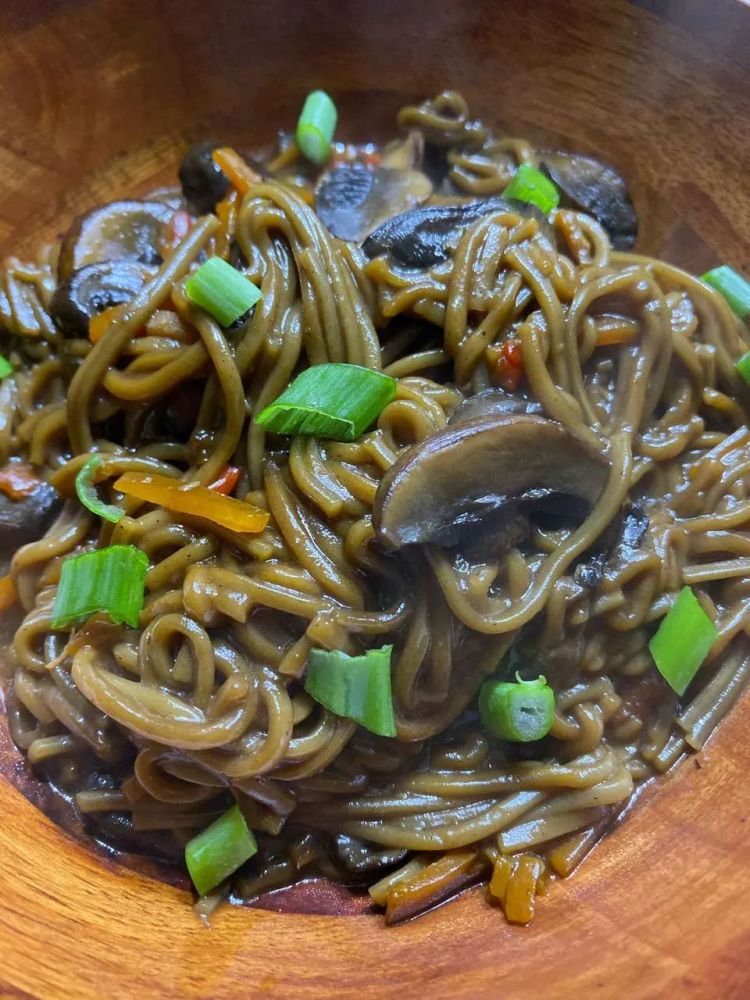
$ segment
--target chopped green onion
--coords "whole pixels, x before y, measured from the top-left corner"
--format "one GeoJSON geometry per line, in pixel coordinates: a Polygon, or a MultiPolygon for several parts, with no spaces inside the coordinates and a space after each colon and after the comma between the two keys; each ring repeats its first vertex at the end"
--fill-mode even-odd
{"type": "Polygon", "coordinates": [[[731,308],[739,317],[744,318],[750,316],[750,282],[729,266],[723,265],[707,272],[702,276],[702,280],[719,292],[725,299],[731,308]]]}
{"type": "Polygon", "coordinates": [[[678,695],[682,695],[705,659],[718,634],[717,629],[698,601],[690,587],[684,586],[675,602],[660,623],[649,644],[649,649],[659,671],[666,681],[678,695]]]}
{"type": "Polygon", "coordinates": [[[326,162],[331,154],[331,145],[337,121],[337,113],[335,105],[330,96],[323,91],[317,90],[309,93],[305,100],[296,129],[296,143],[303,155],[314,163],[320,165],[326,162]]]}
{"type": "Polygon", "coordinates": [[[390,667],[392,644],[376,649],[370,649],[363,655],[354,657],[340,651],[311,650],[304,688],[312,698],[336,714],[354,720],[370,731],[379,735],[392,737],[396,735],[396,730],[391,691],[391,676],[390,667]]]}
{"type": "Polygon", "coordinates": [[[203,897],[215,888],[257,852],[257,843],[238,805],[234,805],[205,829],[188,841],[185,847],[185,859],[189,874],[198,893],[203,897]]]}
{"type": "Polygon", "coordinates": [[[115,623],[126,623],[132,627],[137,627],[139,614],[143,605],[145,583],[148,561],[146,554],[132,545],[116,545],[68,558],[62,564],[61,575],[52,611],[52,628],[63,628],[83,620],[96,612],[106,612],[115,623]]]}
{"type": "Polygon", "coordinates": [[[228,327],[252,308],[261,297],[261,292],[252,282],[220,257],[212,257],[188,277],[185,283],[185,290],[189,300],[209,312],[221,326],[228,327]]]}
{"type": "Polygon", "coordinates": [[[353,441],[373,423],[385,406],[396,397],[396,381],[383,373],[355,365],[331,363],[313,366],[303,371],[277,399],[256,416],[255,422],[265,429],[279,434],[296,435],[310,435],[342,441],[353,441]]]}
{"type": "Polygon", "coordinates": [[[75,485],[77,495],[82,505],[94,514],[115,524],[124,516],[124,512],[120,507],[103,502],[97,494],[93,481],[95,473],[102,463],[102,456],[94,453],[81,468],[76,476],[75,485]]]}
{"type": "Polygon", "coordinates": [[[517,682],[489,680],[482,687],[479,698],[479,710],[483,727],[490,734],[498,738],[514,742],[529,742],[539,740],[549,733],[554,719],[555,697],[544,676],[528,681],[523,680],[516,674],[517,682]]]}
{"type": "Polygon", "coordinates": [[[547,216],[559,203],[560,197],[557,188],[544,174],[528,164],[521,164],[512,178],[502,192],[502,197],[521,201],[535,205],[547,216]]]}
{"type": "Polygon", "coordinates": [[[11,374],[14,370],[10,362],[2,355],[0,355],[0,379],[4,378],[11,374]]]}
{"type": "Polygon", "coordinates": [[[750,385],[750,350],[740,357],[735,366],[738,373],[745,382],[750,385]]]}

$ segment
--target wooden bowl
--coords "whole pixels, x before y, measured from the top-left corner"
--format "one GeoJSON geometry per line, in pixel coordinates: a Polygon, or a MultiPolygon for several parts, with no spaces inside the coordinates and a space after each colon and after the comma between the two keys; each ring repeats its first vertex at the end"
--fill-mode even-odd
{"type": "MultiPolygon", "coordinates": [[[[341,109],[341,133],[353,139],[386,133],[401,102],[453,86],[464,92],[475,112],[515,133],[601,155],[621,167],[630,180],[642,223],[641,247],[698,270],[724,259],[745,266],[750,258],[750,191],[747,135],[750,125],[750,10],[733,0],[535,0],[385,0],[294,3],[277,0],[127,0],[5,0],[0,11],[0,252],[15,252],[65,228],[73,212],[119,193],[140,192],[174,174],[177,148],[186,138],[215,135],[253,145],[293,120],[302,95],[316,85],[332,91],[341,109]]],[[[386,931],[375,916],[338,917],[226,909],[205,930],[195,919],[186,892],[109,861],[63,833],[12,785],[32,791],[19,757],[6,745],[0,757],[0,997],[5,998],[340,998],[531,998],[738,997],[750,995],[750,870],[745,857],[750,794],[750,701],[744,701],[703,754],[660,782],[572,879],[554,885],[530,928],[508,927],[478,889],[412,923],[386,931]]]]}

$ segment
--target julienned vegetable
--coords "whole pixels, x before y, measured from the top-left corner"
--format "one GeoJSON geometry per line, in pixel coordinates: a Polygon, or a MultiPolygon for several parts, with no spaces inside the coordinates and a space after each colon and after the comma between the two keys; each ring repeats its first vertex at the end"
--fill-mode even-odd
{"type": "Polygon", "coordinates": [[[261,292],[252,282],[220,257],[212,257],[188,277],[185,283],[185,292],[190,301],[204,309],[213,316],[221,326],[228,327],[252,308],[261,297],[261,292]]]}
{"type": "Polygon", "coordinates": [[[256,416],[255,422],[266,430],[289,435],[310,435],[342,441],[353,441],[375,421],[384,407],[396,397],[396,380],[382,373],[356,365],[332,363],[313,366],[303,371],[277,399],[256,416]]]}
{"type": "Polygon", "coordinates": [[[502,193],[503,198],[513,199],[535,205],[546,215],[559,205],[560,196],[557,188],[544,174],[527,164],[521,164],[502,193]]]}
{"type": "Polygon", "coordinates": [[[198,893],[203,896],[215,888],[257,852],[257,843],[238,805],[236,804],[185,845],[185,860],[191,878],[198,893]]]}
{"type": "Polygon", "coordinates": [[[328,651],[313,649],[310,654],[304,689],[317,701],[336,714],[353,720],[372,732],[384,736],[396,736],[396,728],[392,701],[390,664],[393,645],[387,645],[354,657],[340,651],[328,651]]]}
{"type": "Polygon", "coordinates": [[[170,511],[204,518],[222,527],[241,533],[261,533],[270,521],[268,512],[243,501],[202,486],[194,482],[184,482],[159,474],[124,473],[114,484],[114,488],[129,496],[161,506],[170,511]]]}
{"type": "Polygon", "coordinates": [[[295,137],[298,148],[306,158],[319,165],[325,163],[331,155],[331,145],[337,122],[337,111],[334,103],[328,94],[319,89],[310,93],[305,100],[296,129],[295,137]]]}
{"type": "Polygon", "coordinates": [[[649,649],[660,673],[678,695],[682,695],[705,659],[718,634],[716,627],[698,601],[690,587],[685,586],[660,624],[649,644],[649,649]]]}
{"type": "Polygon", "coordinates": [[[94,453],[81,468],[76,476],[75,485],[77,495],[82,505],[94,514],[113,523],[117,523],[124,515],[124,511],[118,506],[106,503],[99,498],[94,485],[94,477],[97,470],[102,465],[102,456],[94,453]]]}
{"type": "Polygon", "coordinates": [[[51,624],[53,628],[63,628],[83,620],[97,612],[104,612],[117,624],[126,623],[135,629],[143,605],[146,573],[148,568],[148,558],[144,552],[131,545],[116,545],[66,559],[62,564],[61,575],[52,611],[51,624]]]}
{"type": "Polygon", "coordinates": [[[0,379],[4,378],[11,374],[14,370],[10,362],[2,355],[0,355],[0,379]]]}
{"type": "Polygon", "coordinates": [[[718,291],[726,300],[732,310],[742,318],[750,317],[750,282],[728,265],[722,265],[707,272],[702,276],[702,280],[718,291]]]}
{"type": "Polygon", "coordinates": [[[514,742],[529,742],[541,739],[549,733],[554,719],[555,703],[554,691],[547,685],[544,675],[528,682],[517,676],[516,683],[491,679],[484,683],[480,693],[479,702],[480,717],[484,728],[491,736],[514,742]]]}

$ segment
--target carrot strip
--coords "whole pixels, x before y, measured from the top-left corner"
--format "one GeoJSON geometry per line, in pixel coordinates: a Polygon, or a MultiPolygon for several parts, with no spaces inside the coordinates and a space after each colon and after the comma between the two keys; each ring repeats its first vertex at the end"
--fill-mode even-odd
{"type": "Polygon", "coordinates": [[[89,321],[89,339],[94,344],[101,340],[107,331],[111,322],[119,312],[120,306],[112,306],[91,317],[89,321]]]}
{"type": "Polygon", "coordinates": [[[247,193],[251,187],[261,182],[262,178],[232,147],[222,147],[215,150],[212,155],[213,160],[223,171],[237,190],[243,195],[247,193]]]}
{"type": "Polygon", "coordinates": [[[226,260],[235,231],[240,197],[240,192],[235,188],[231,188],[223,200],[217,204],[215,212],[220,222],[220,227],[215,237],[215,243],[214,254],[226,260]]]}
{"type": "Polygon", "coordinates": [[[17,599],[17,594],[15,586],[10,576],[8,575],[0,577],[0,613],[6,611],[16,603],[17,599]]]}
{"type": "Polygon", "coordinates": [[[40,485],[41,481],[28,464],[24,463],[11,463],[0,470],[0,490],[14,500],[21,500],[33,494],[40,485]]]}
{"type": "Polygon", "coordinates": [[[129,496],[160,506],[170,511],[200,517],[233,531],[244,533],[261,533],[269,521],[269,513],[247,503],[194,483],[186,483],[158,474],[141,475],[134,473],[124,473],[114,484],[114,488],[129,496]]]}

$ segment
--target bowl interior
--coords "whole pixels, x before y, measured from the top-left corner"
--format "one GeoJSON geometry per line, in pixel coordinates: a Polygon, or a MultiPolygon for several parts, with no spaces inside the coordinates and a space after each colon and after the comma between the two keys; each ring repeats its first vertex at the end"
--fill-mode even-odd
{"type": "MultiPolygon", "coordinates": [[[[616,164],[629,181],[640,220],[639,249],[698,272],[723,260],[742,266],[750,259],[750,195],[746,136],[750,120],[750,13],[733,0],[676,3],[581,0],[398,2],[289,3],[224,0],[220,6],[189,0],[129,0],[7,0],[0,15],[0,92],[4,97],[0,132],[0,253],[22,255],[65,230],[76,212],[120,194],[136,194],[173,180],[180,151],[191,138],[217,137],[250,148],[293,126],[302,94],[321,85],[337,99],[342,139],[364,140],[392,134],[397,107],[448,87],[461,90],[477,116],[536,143],[590,153],[616,164]]],[[[0,939],[8,958],[0,972],[0,986],[35,997],[122,995],[136,984],[143,997],[231,997],[239,994],[314,997],[424,996],[425,982],[435,997],[565,997],[594,988],[601,997],[662,995],[670,987],[698,996],[725,995],[750,979],[748,961],[729,957],[750,934],[750,912],[734,903],[750,885],[737,845],[750,804],[746,775],[750,754],[740,743],[750,710],[746,703],[730,719],[696,770],[691,762],[659,784],[571,882],[555,885],[530,929],[508,928],[475,891],[414,923],[386,932],[373,920],[234,911],[221,913],[209,935],[196,925],[183,890],[128,870],[62,834],[10,786],[33,789],[12,749],[0,750],[0,851],[0,939]]],[[[342,907],[327,897],[315,904],[319,913],[342,907]]]]}

